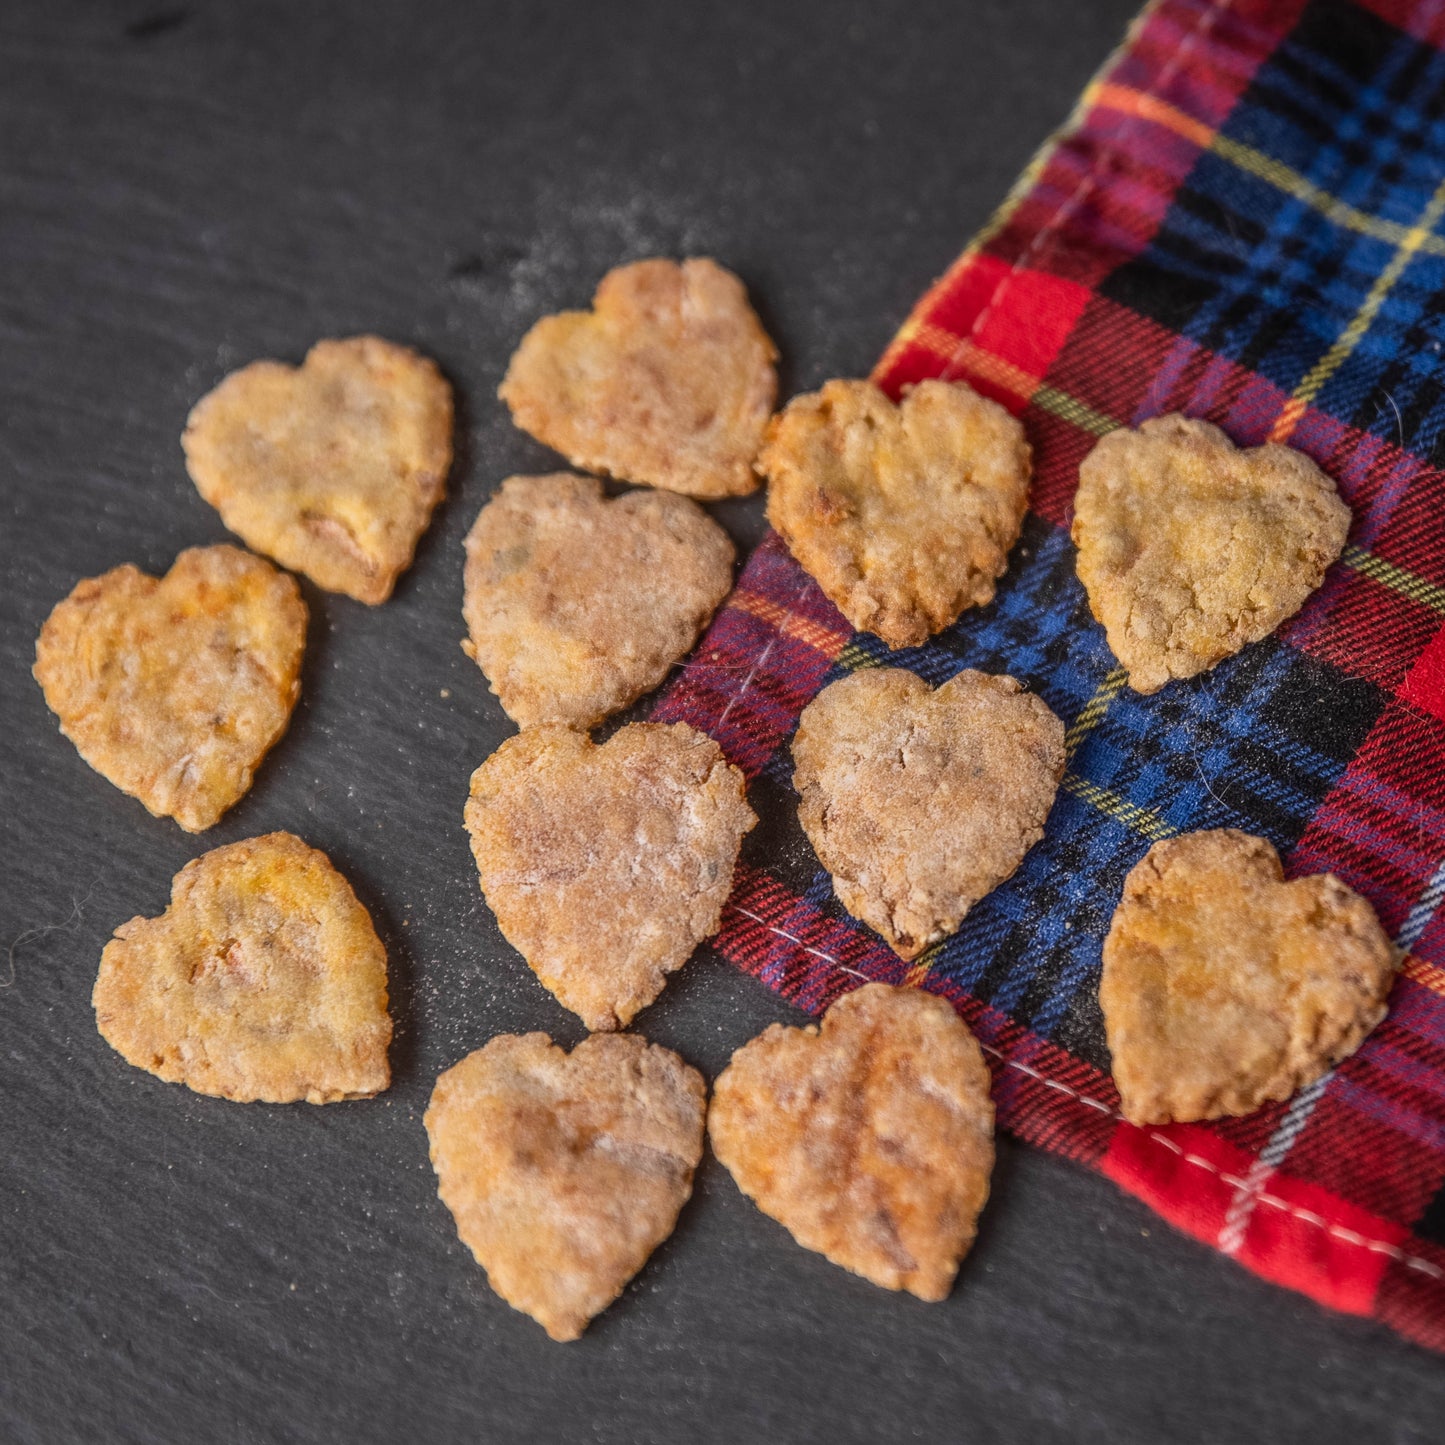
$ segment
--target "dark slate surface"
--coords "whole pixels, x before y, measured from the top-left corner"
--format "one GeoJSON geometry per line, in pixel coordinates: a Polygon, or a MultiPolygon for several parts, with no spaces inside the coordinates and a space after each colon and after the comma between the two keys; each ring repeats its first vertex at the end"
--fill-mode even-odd
{"type": "MultiPolygon", "coordinates": [[[[0,520],[4,565],[0,697],[0,1441],[1143,1441],[1440,1440],[1445,1372],[1432,1356],[1251,1279],[1075,1167],[1005,1143],[980,1242],[949,1303],[929,1307],[873,1289],[793,1246],[708,1160],[677,1234],[581,1343],[558,1347],[490,1294],[436,1198],[419,1117],[436,1072],[498,1031],[542,1027],[571,1043],[580,1030],[501,941],[478,892],[459,817],[469,772],[509,729],[460,649],[461,536],[497,478],[552,461],[510,426],[492,394],[512,344],[541,311],[583,303],[608,265],[648,253],[711,252],[743,274],[785,351],[787,390],[866,370],[920,291],[960,248],[1120,34],[1133,0],[684,5],[204,3],[188,7],[9,0],[0,10],[0,520]],[[232,366],[368,328],[435,354],[461,390],[461,456],[451,494],[393,602],[376,611],[317,592],[301,708],[250,797],[202,841],[152,818],[86,768],[59,734],[28,674],[38,624],[76,579],[126,561],[162,571],[181,547],[225,535],[185,478],[177,440],[188,405],[232,366]],[[88,1001],[99,949],[119,921],[163,907],[172,873],[204,846],[287,827],[331,853],[371,909],[392,954],[396,1085],[380,1100],[321,1109],[229,1106],[132,1072],[97,1038],[88,1001]]],[[[733,1048],[788,1011],[760,987],[702,955],[643,1018],[645,1030],[714,1075],[733,1048]]],[[[756,502],[719,509],[739,536],[756,535],[756,502]]]]}

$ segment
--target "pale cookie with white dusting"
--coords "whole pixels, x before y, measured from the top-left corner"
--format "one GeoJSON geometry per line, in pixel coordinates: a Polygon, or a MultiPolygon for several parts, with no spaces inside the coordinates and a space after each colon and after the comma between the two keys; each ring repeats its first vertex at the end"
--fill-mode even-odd
{"type": "Polygon", "coordinates": [[[1238,450],[1219,427],[1171,414],[1104,435],[1081,464],[1071,535],[1078,549],[1077,568],[1094,616],[1105,628],[1109,645],[1137,692],[1152,694],[1171,680],[1193,677],[1269,634],[1301,608],[1344,547],[1352,515],[1330,479],[1302,453],[1277,444],[1238,450]]]}
{"type": "Polygon", "coordinates": [[[367,911],[325,854],[280,831],[212,850],[189,863],[173,880],[170,905],[159,918],[138,917],[121,926],[104,949],[92,999],[101,1036],[132,1065],[203,1094],[239,1101],[326,1103],[374,1095],[390,1084],[387,1053],[393,1030],[388,1011],[387,958],[367,911]]]}
{"type": "Polygon", "coordinates": [[[692,501],[666,492],[634,491],[609,500],[595,479],[566,474],[509,477],[479,515],[466,540],[464,613],[471,638],[463,646],[482,668],[508,714],[522,727],[548,721],[589,729],[663,681],[672,665],[686,654],[731,587],[734,551],[727,534],[692,501]]]}
{"type": "Polygon", "coordinates": [[[171,816],[187,831],[206,830],[249,790],[257,765],[285,731],[298,696],[308,614],[296,583],[264,560],[228,545],[182,551],[163,578],[152,577],[127,564],[81,582],[52,610],[39,635],[33,672],[63,731],[90,766],[157,816],[171,816]]]}
{"type": "Polygon", "coordinates": [[[1233,829],[1191,833],[1156,843],[1131,871],[1104,945],[1100,998],[1123,1115],[1140,1126],[1247,1114],[1318,1079],[1356,1049],[1382,1018],[1398,965],[1397,954],[1369,903],[1330,873],[1285,881],[1277,853],[1269,842],[1233,829]]]}
{"type": "Polygon", "coordinates": [[[638,723],[622,727],[603,746],[561,725],[543,724],[510,738],[474,772],[465,817],[484,895],[506,937],[551,992],[594,1031],[622,1028],[661,992],[666,980],[719,926],[742,838],[758,821],[745,800],[745,779],[712,739],[687,725],[638,723]]]}
{"type": "Polygon", "coordinates": [[[927,380],[909,389],[897,406],[872,382],[833,380],[816,393],[795,397],[772,422],[758,464],[769,480],[767,516],[797,560],[854,627],[877,634],[892,648],[920,645],[970,608],[989,603],[1021,528],[1031,471],[1031,451],[1019,421],[963,383],[927,380]]]}
{"type": "Polygon", "coordinates": [[[580,468],[705,499],[750,493],[759,485],[753,463],[776,398],[775,348],[756,315],[738,278],[708,258],[648,259],[613,269],[598,284],[591,311],[567,311],[543,318],[523,337],[498,392],[517,424],[580,468]]]}
{"type": "Polygon", "coordinates": [[[373,605],[385,601],[412,560],[418,541],[443,493],[452,457],[453,403],[451,388],[434,363],[413,350],[370,336],[317,342],[298,369],[273,360],[257,361],[228,376],[192,408],[182,440],[188,469],[200,494],[249,546],[310,577],[319,586],[373,605]]]}
{"type": "Polygon", "coordinates": [[[741,1190],[803,1246],[882,1287],[908,1291],[927,1302],[945,1299],[976,1234],[976,1220],[987,1199],[994,1156],[990,1075],[977,1042],[950,1004],[922,991],[869,983],[832,1004],[819,1025],[800,1029],[775,1024],[737,1051],[716,1083],[707,1126],[713,1149],[741,1190]]]}
{"type": "Polygon", "coordinates": [[[964,670],[935,690],[906,669],[868,669],[830,683],[803,711],[792,745],[800,822],[847,910],[882,935],[899,956],[910,961],[932,944],[952,934],[973,905],[1014,872],[1042,832],[1065,766],[1064,725],[1039,697],[1025,692],[1014,678],[964,670]]]}
{"type": "Polygon", "coordinates": [[[593,1035],[567,1054],[541,1033],[498,1036],[438,1077],[425,1118],[439,1195],[454,1217],[460,1237],[487,1273],[490,1285],[510,1306],[531,1316],[558,1342],[578,1339],[591,1319],[613,1302],[659,1244],[671,1234],[680,1210],[691,1194],[693,1175],[702,1153],[706,1088],[702,1077],[675,1054],[633,1035],[593,1035]]]}

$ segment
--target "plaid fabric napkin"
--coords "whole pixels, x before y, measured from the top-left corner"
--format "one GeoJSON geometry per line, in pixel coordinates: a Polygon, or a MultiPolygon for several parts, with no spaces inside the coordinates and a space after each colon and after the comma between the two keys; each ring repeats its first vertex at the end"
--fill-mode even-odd
{"type": "Polygon", "coordinates": [[[754,553],[729,604],[654,713],[707,729],[749,775],[763,826],[751,837],[717,949],[809,1011],[870,978],[919,985],[949,998],[972,1024],[995,1068],[1000,1121],[1016,1135],[1094,1166],[1177,1225],[1268,1278],[1445,1350],[1445,936],[1445,538],[1445,230],[1445,6],[1412,0],[1156,0],[970,249],[924,298],[874,373],[889,392],[928,376],[961,377],[1021,415],[1036,451],[1032,510],[997,599],[919,649],[890,655],[875,637],[853,632],[772,535],[754,553]],[[1356,1055],[1286,1105],[1212,1125],[1134,1128],[1119,1117],[1097,999],[1101,944],[1126,873],[1155,839],[1223,825],[1269,837],[1293,874],[1331,870],[1368,897],[1407,956],[1388,1017],[1356,1055]],[[908,966],[841,909],[796,822],[788,742],[802,707],[831,679],[881,662],[909,667],[935,685],[965,666],[1020,676],[1069,724],[1070,766],[1045,834],[1017,874],[974,909],[957,935],[908,966]],[[1278,634],[1199,678],[1142,698],[1128,689],[1088,611],[1067,533],[1079,461],[1102,433],[1174,410],[1216,421],[1241,445],[1283,440],[1312,456],[1338,483],[1356,518],[1345,554],[1307,607],[1278,634]]]}

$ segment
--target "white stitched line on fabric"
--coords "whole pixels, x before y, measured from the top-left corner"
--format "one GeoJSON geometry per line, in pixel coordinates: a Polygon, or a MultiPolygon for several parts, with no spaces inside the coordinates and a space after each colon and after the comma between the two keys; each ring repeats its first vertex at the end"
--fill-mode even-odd
{"type": "Polygon", "coordinates": [[[1237,1191],[1229,1207],[1216,1243],[1222,1252],[1233,1255],[1241,1248],[1261,1190],[1267,1179],[1283,1161],[1310,1119],[1332,1076],[1332,1071],[1307,1086],[1297,1094],[1251,1167],[1242,1190],[1237,1191]]]}
{"type": "MultiPolygon", "coordinates": [[[[1427,1260],[1407,1253],[1394,1244],[1362,1235],[1347,1227],[1332,1223],[1321,1216],[1270,1193],[1258,1190],[1253,1196],[1256,1203],[1281,1211],[1346,1243],[1386,1256],[1400,1264],[1438,1280],[1445,1279],[1445,1270],[1427,1260]]],[[[1000,1060],[1003,1066],[1028,1076],[1043,1085],[1119,1122],[1127,1122],[1118,1111],[1004,1054],[995,1047],[980,1040],[980,1047],[987,1053],[1000,1060]]],[[[1144,1136],[1168,1149],[1184,1161],[1216,1176],[1224,1183],[1238,1190],[1249,1188],[1249,1181],[1222,1169],[1211,1161],[1187,1151],[1175,1141],[1151,1129],[1143,1129],[1144,1136]]],[[[831,955],[808,946],[795,936],[766,922],[753,912],[731,902],[727,906],[770,932],[794,944],[810,954],[865,982],[874,981],[831,955]]]]}
{"type": "MultiPolygon", "coordinates": [[[[939,375],[939,380],[950,380],[967,346],[981,331],[984,324],[1001,302],[1008,287],[1080,204],[1096,181],[1106,162],[1116,157],[1122,146],[1122,133],[1113,145],[1100,154],[1095,164],[1085,171],[1078,184],[1046,224],[1037,231],[1030,243],[1000,279],[988,301],[975,317],[973,322],[939,375]]],[[[1161,71],[1148,93],[1159,97],[1194,48],[1216,24],[1233,0],[1213,0],[1201,10],[1196,23],[1182,40],[1169,62],[1161,71]]],[[[1138,130],[1143,122],[1136,116],[1130,130],[1138,130]]],[[[1080,126],[1075,125],[1067,134],[1076,134],[1080,126]]],[[[1060,136],[1054,147],[1061,145],[1066,137],[1060,136]]]]}
{"type": "MultiPolygon", "coordinates": [[[[761,652],[736,693],[729,700],[716,725],[720,729],[727,719],[736,703],[742,699],[779,640],[783,634],[780,628],[774,628],[774,635],[761,652]]],[[[811,579],[805,572],[801,582],[790,599],[785,610],[790,611],[806,589],[811,579]]]]}

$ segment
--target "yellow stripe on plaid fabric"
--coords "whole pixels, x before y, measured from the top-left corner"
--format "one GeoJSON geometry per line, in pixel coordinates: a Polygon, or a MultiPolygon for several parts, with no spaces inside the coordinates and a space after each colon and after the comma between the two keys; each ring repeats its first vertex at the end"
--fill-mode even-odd
{"type": "Polygon", "coordinates": [[[1270,441],[1285,442],[1291,436],[1301,417],[1359,343],[1377,316],[1389,293],[1416,254],[1430,237],[1445,210],[1445,181],[1441,181],[1417,221],[1400,243],[1390,261],[1373,284],[1352,320],[1325,354],[1303,379],[1283,409],[1270,433],[1270,441]]]}
{"type": "Polygon", "coordinates": [[[1115,667],[1103,680],[1067,731],[1065,739],[1066,756],[1072,758],[1083,741],[1100,723],[1127,680],[1127,671],[1121,667],[1115,667]]]}
{"type": "Polygon", "coordinates": [[[1062,789],[1153,842],[1175,836],[1178,831],[1154,810],[1135,805],[1113,791],[1074,774],[1066,774],[1061,784],[1062,789]]]}
{"type": "Polygon", "coordinates": [[[1438,994],[1445,996],[1445,971],[1412,954],[1407,952],[1402,959],[1401,971],[1406,977],[1438,994]]]}
{"type": "MultiPolygon", "coordinates": [[[[1287,165],[1250,146],[1212,131],[1208,126],[1154,96],[1123,85],[1103,84],[1093,89],[1093,103],[1159,124],[1315,209],[1332,222],[1396,247],[1404,244],[1413,229],[1403,224],[1366,213],[1330,194],[1287,165]]],[[[1445,239],[1429,235],[1417,248],[1430,254],[1445,255],[1445,239]]]]}
{"type": "Polygon", "coordinates": [[[1392,564],[1377,556],[1351,543],[1344,550],[1340,561],[1353,570],[1397,592],[1438,612],[1445,614],[1445,589],[1392,564]]]}
{"type": "Polygon", "coordinates": [[[748,592],[738,591],[728,604],[743,611],[772,627],[784,637],[801,641],[826,656],[831,655],[845,639],[851,636],[851,632],[815,621],[790,610],[785,604],[748,592]]]}

